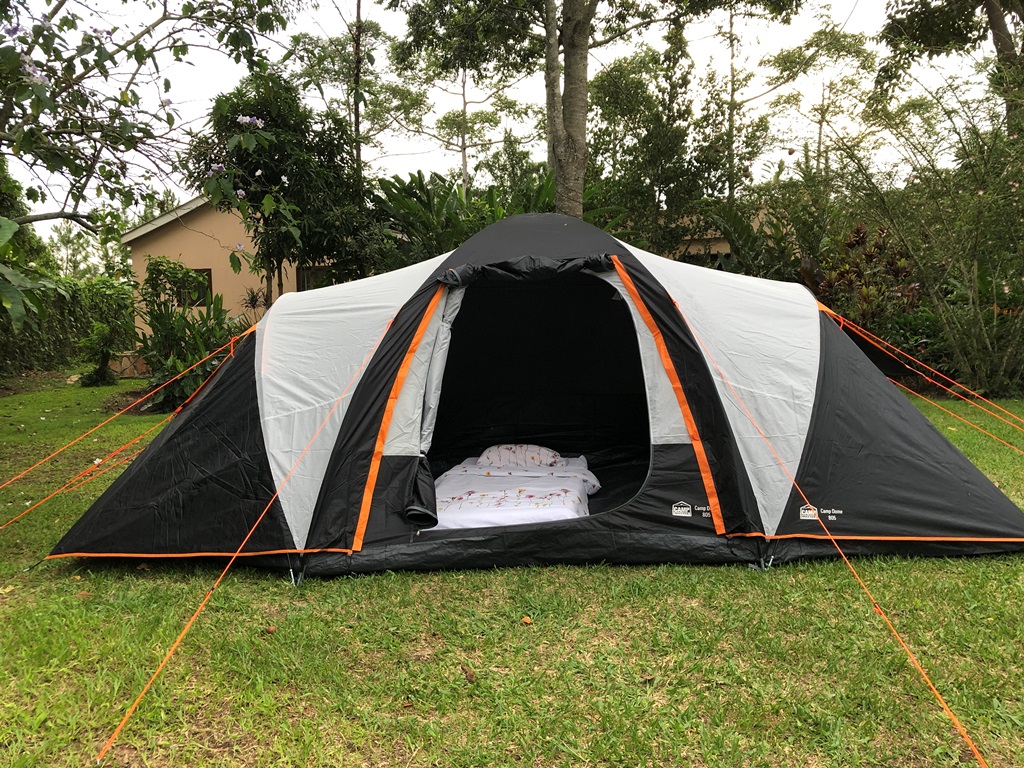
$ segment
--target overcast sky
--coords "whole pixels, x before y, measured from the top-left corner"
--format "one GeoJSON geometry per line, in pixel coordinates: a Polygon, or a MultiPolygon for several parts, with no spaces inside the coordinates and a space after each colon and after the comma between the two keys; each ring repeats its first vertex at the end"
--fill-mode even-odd
{"type": "MultiPolygon", "coordinates": [[[[884,17],[885,0],[860,0],[838,3],[830,10],[819,5],[807,5],[791,27],[748,22],[741,27],[744,53],[751,69],[765,55],[799,43],[817,28],[816,14],[825,13],[849,32],[860,32],[870,36],[877,33],[884,17]]],[[[207,51],[197,51],[188,64],[177,64],[165,71],[173,83],[171,96],[183,119],[193,125],[201,125],[214,96],[232,88],[245,73],[244,68],[230,63],[207,51]]],[[[441,151],[431,141],[406,138],[388,140],[385,150],[369,150],[365,156],[378,172],[404,174],[418,169],[444,171],[457,167],[459,160],[455,154],[441,151]]],[[[354,17],[355,1],[338,0],[306,11],[289,27],[288,35],[301,31],[320,36],[336,35],[345,31],[341,15],[350,23],[354,17]]],[[[688,26],[688,38],[698,72],[712,66],[727,68],[727,53],[716,29],[725,19],[717,14],[710,19],[688,26]]],[[[393,35],[401,35],[404,29],[403,17],[374,3],[363,2],[364,17],[378,22],[393,35]]],[[[593,52],[590,64],[591,76],[620,56],[628,55],[638,44],[632,43],[593,52]]],[[[543,104],[543,78],[538,74],[516,87],[513,94],[519,100],[543,104]]],[[[458,102],[439,93],[435,95],[439,113],[456,106],[458,102]]],[[[283,54],[287,38],[286,34],[276,45],[283,54]]],[[[543,156],[544,148],[538,145],[538,158],[543,156]]],[[[817,87],[809,80],[804,87],[817,87]]],[[[657,46],[656,37],[650,41],[657,46]]]]}

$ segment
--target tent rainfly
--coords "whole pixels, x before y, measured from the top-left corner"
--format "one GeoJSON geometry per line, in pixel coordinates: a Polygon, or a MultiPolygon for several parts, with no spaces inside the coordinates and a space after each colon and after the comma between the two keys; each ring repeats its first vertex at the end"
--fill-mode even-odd
{"type": "Polygon", "coordinates": [[[648,254],[576,219],[533,213],[499,221],[449,253],[406,268],[342,285],[281,297],[210,382],[64,536],[50,556],[231,556],[252,531],[240,554],[255,564],[316,575],[399,569],[428,569],[547,563],[764,562],[847,554],[953,555],[1024,550],[1024,515],[892,386],[804,287],[709,270],[648,254]],[[477,500],[511,498],[511,510],[461,518],[477,500]],[[543,511],[570,497],[585,503],[568,514],[517,516],[526,506],[543,511]],[[463,490],[440,487],[454,473],[469,479],[463,490]],[[571,485],[582,474],[597,481],[581,492],[571,485]],[[482,491],[496,476],[511,478],[502,489],[482,491]],[[529,477],[549,483],[534,493],[529,477]]]}

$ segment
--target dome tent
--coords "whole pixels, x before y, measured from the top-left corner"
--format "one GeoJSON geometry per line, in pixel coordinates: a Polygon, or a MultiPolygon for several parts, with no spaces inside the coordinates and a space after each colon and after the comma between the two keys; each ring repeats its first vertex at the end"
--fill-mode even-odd
{"type": "Polygon", "coordinates": [[[251,532],[240,554],[260,565],[322,575],[395,569],[424,569],[564,562],[777,562],[837,554],[833,538],[847,554],[980,554],[1024,549],[1024,514],[932,426],[867,360],[822,306],[801,286],[723,273],[665,259],[624,244],[582,221],[546,213],[500,220],[452,252],[397,271],[325,289],[282,296],[208,384],[62,538],[50,556],[232,556],[251,532]],[[602,484],[585,517],[544,523],[437,530],[433,479],[460,461],[499,443],[531,443],[587,458],[602,484]]]}

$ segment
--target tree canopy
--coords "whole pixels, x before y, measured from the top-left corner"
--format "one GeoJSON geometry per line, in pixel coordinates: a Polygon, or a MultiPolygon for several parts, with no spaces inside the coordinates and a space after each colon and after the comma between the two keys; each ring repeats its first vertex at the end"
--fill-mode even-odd
{"type": "Polygon", "coordinates": [[[299,267],[329,266],[339,280],[365,276],[374,270],[373,256],[379,252],[381,232],[365,204],[354,153],[355,145],[347,117],[331,109],[317,111],[303,103],[298,87],[279,73],[271,71],[245,78],[235,89],[216,98],[207,130],[194,136],[185,162],[189,182],[208,196],[212,204],[239,211],[255,246],[254,265],[266,275],[267,301],[274,297],[273,279],[277,278],[277,295],[281,292],[282,271],[287,264],[299,267]]]}

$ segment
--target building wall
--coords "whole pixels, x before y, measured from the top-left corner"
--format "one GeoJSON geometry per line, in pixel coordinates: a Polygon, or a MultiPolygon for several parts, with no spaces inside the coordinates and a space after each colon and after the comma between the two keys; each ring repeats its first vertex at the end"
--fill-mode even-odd
{"type": "MultiPolygon", "coordinates": [[[[220,211],[204,204],[175,218],[159,227],[130,240],[134,278],[140,283],[144,280],[147,260],[151,256],[165,256],[193,269],[211,269],[212,291],[223,296],[224,306],[232,316],[244,312],[242,304],[247,288],[257,289],[261,287],[261,276],[248,271],[244,264],[241,272],[237,274],[231,268],[229,255],[240,244],[245,251],[252,252],[253,248],[239,216],[231,212],[220,211]]],[[[283,276],[284,292],[296,291],[294,269],[286,267],[283,276]]]]}

